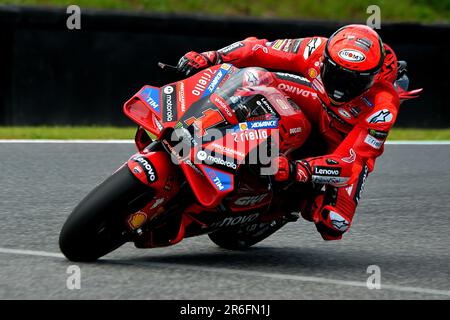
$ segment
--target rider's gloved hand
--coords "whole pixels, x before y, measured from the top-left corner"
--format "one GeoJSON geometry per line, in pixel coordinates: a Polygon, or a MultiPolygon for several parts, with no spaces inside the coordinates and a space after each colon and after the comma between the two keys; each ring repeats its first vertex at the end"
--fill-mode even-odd
{"type": "Polygon", "coordinates": [[[308,161],[304,160],[298,160],[296,161],[295,162],[295,171],[296,169],[295,175],[295,179],[297,182],[301,182],[306,183],[311,181],[312,174],[312,170],[310,165],[308,161]]]}
{"type": "Polygon", "coordinates": [[[311,176],[312,174],[311,167],[306,160],[290,161],[285,155],[280,155],[274,159],[274,166],[278,169],[274,176],[275,180],[279,182],[283,182],[290,179],[299,182],[307,183],[307,182],[311,181],[311,176]]]}
{"type": "Polygon", "coordinates": [[[185,54],[179,61],[177,65],[177,70],[182,73],[184,73],[187,77],[191,74],[211,66],[217,64],[220,59],[219,54],[215,51],[210,51],[202,54],[192,51],[185,54]]]}

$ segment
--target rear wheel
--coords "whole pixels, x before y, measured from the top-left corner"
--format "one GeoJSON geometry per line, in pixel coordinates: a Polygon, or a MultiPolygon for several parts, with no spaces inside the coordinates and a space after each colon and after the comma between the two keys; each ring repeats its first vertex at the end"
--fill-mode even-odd
{"type": "Polygon", "coordinates": [[[222,248],[230,250],[244,250],[254,245],[268,237],[278,230],[288,222],[295,220],[285,219],[281,219],[279,220],[275,220],[269,223],[254,225],[226,228],[221,230],[215,231],[209,234],[208,235],[212,242],[222,248]],[[254,229],[251,227],[254,226],[254,229]]]}
{"type": "Polygon", "coordinates": [[[135,178],[128,168],[124,166],[89,193],[78,205],[69,216],[60,233],[59,244],[62,253],[71,261],[89,262],[94,261],[119,247],[129,240],[125,219],[130,214],[135,212],[151,201],[154,194],[153,190],[135,178]]]}

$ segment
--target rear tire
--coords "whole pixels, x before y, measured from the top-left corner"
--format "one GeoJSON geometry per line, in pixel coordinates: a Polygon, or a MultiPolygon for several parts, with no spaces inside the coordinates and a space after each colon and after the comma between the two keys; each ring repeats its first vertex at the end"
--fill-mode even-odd
{"type": "Polygon", "coordinates": [[[244,250],[256,244],[265,239],[271,235],[278,230],[288,222],[287,220],[281,220],[279,221],[273,221],[274,225],[267,225],[264,231],[264,227],[251,231],[247,231],[248,226],[244,226],[233,228],[229,228],[218,230],[208,234],[211,241],[220,247],[225,249],[232,250],[244,250]]]}
{"type": "Polygon", "coordinates": [[[141,182],[129,171],[128,167],[124,166],[89,193],[77,206],[70,215],[62,228],[59,239],[59,244],[61,251],[69,260],[79,262],[92,262],[116,249],[129,240],[125,223],[126,217],[140,209],[151,200],[154,194],[153,190],[141,182]]]}

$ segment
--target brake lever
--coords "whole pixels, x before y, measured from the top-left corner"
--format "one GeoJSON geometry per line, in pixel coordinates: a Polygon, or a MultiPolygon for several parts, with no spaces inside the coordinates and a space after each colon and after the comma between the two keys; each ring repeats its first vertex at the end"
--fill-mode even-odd
{"type": "Polygon", "coordinates": [[[177,66],[170,65],[165,63],[159,62],[158,61],[158,65],[161,69],[165,70],[164,69],[172,70],[170,71],[176,71],[174,72],[178,71],[178,70],[177,66]]]}

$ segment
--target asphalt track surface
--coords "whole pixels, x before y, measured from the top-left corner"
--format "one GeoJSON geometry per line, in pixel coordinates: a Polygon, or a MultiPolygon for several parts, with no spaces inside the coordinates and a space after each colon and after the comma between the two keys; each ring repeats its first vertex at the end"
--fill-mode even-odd
{"type": "Polygon", "coordinates": [[[146,250],[128,244],[94,264],[77,264],[81,269],[81,289],[69,290],[66,285],[68,267],[73,264],[62,257],[58,248],[58,234],[66,218],[77,203],[86,193],[103,180],[135,150],[132,144],[16,144],[0,143],[0,299],[263,299],[450,299],[450,145],[389,145],[377,164],[375,172],[369,177],[353,226],[343,240],[338,242],[324,242],[311,223],[302,220],[287,225],[271,237],[245,252],[233,252],[218,248],[205,236],[187,239],[173,247],[146,250]],[[381,289],[367,289],[366,282],[368,277],[367,268],[372,265],[379,266],[381,273],[381,289]]]}

